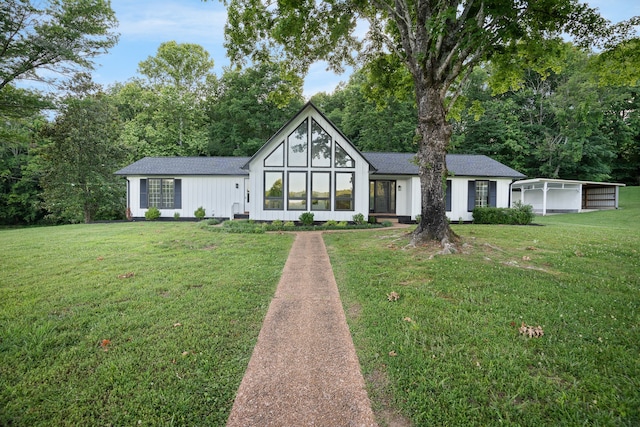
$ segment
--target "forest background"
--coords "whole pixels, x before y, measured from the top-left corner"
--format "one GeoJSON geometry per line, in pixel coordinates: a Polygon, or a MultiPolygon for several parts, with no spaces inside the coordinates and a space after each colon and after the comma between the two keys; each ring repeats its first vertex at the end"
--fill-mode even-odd
{"type": "MultiPolygon", "coordinates": [[[[118,42],[113,30],[117,21],[107,2],[94,2],[94,10],[68,9],[62,1],[59,9],[19,8],[24,2],[10,0],[2,8],[2,42],[11,40],[11,34],[21,34],[26,42],[0,52],[0,225],[58,224],[125,218],[125,181],[112,174],[120,168],[145,156],[250,156],[306,103],[302,93],[303,81],[272,59],[241,68],[227,66],[219,77],[213,71],[214,61],[200,45],[168,41],[160,45],[156,54],[139,63],[137,77],[104,88],[91,81],[91,57],[112,47],[118,42]],[[51,91],[37,91],[16,85],[23,77],[49,82],[51,91]],[[11,71],[18,58],[30,58],[32,67],[19,76],[11,71]],[[51,57],[42,56],[57,37],[65,40],[51,57]],[[50,32],[38,52],[37,36],[42,38],[42,27],[50,32]],[[75,44],[69,43],[70,23],[79,27],[74,29],[75,44]],[[37,71],[53,69],[60,73],[55,76],[37,71]],[[33,39],[23,22],[31,22],[33,39]],[[76,19],[91,13],[92,21],[76,19]]],[[[448,152],[487,155],[531,177],[541,177],[620,182],[631,185],[640,185],[640,116],[637,80],[630,83],[627,70],[639,59],[620,50],[614,55],[584,50],[567,42],[545,69],[523,69],[523,78],[515,85],[490,62],[476,68],[449,116],[454,132],[448,152]]],[[[310,99],[361,151],[416,152],[416,102],[411,78],[405,67],[391,56],[380,56],[361,65],[344,84],[331,93],[318,93],[310,99]]],[[[628,52],[637,52],[638,38],[627,44],[628,52]]]]}

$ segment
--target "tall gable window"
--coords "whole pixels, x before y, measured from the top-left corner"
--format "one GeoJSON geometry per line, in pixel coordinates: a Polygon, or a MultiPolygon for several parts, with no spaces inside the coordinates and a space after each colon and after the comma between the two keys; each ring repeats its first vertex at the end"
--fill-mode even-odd
{"type": "Polygon", "coordinates": [[[311,115],[292,125],[296,127],[264,159],[264,210],[301,211],[354,211],[355,170],[356,164],[354,158],[335,140],[335,134],[329,132],[311,115]]]}
{"type": "Polygon", "coordinates": [[[312,120],[311,128],[312,154],[312,160],[311,158],[312,167],[331,167],[331,136],[314,120],[312,120]]]}
{"type": "Polygon", "coordinates": [[[288,166],[297,167],[307,167],[308,133],[308,119],[305,119],[288,137],[288,166]]]}

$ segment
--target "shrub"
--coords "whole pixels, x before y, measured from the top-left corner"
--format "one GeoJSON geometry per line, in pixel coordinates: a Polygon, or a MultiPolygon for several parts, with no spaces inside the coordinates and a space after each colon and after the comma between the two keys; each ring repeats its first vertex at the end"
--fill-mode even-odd
{"type": "Polygon", "coordinates": [[[179,212],[175,212],[173,215],[174,220],[179,220],[180,218],[180,214],[179,212]]]}
{"type": "Polygon", "coordinates": [[[394,224],[390,221],[386,220],[382,222],[382,226],[385,227],[390,227],[394,224]]]}
{"type": "Polygon", "coordinates": [[[274,229],[279,230],[283,228],[283,221],[279,220],[275,220],[271,222],[271,225],[274,229]]]}
{"type": "Polygon", "coordinates": [[[371,224],[376,224],[377,222],[377,218],[374,216],[369,216],[368,219],[368,223],[371,224]]]}
{"type": "Polygon", "coordinates": [[[347,221],[342,221],[337,224],[337,227],[347,227],[347,221]]]}
{"type": "Polygon", "coordinates": [[[421,221],[421,215],[416,215],[416,216],[415,220],[418,225],[421,221]]]}
{"type": "Polygon", "coordinates": [[[309,226],[313,225],[314,221],[314,213],[310,212],[303,212],[299,217],[300,222],[305,226],[309,226]]]}
{"type": "Polygon", "coordinates": [[[327,227],[334,227],[338,224],[337,221],[333,220],[328,220],[324,225],[327,227]]]}
{"type": "Polygon", "coordinates": [[[283,227],[286,228],[291,228],[295,227],[295,223],[292,221],[288,221],[284,223],[283,227]]]}
{"type": "Polygon", "coordinates": [[[194,211],[194,216],[199,220],[205,219],[204,218],[206,214],[205,210],[201,205],[199,208],[194,211]]]}
{"type": "Polygon", "coordinates": [[[211,218],[207,220],[204,222],[208,225],[216,225],[220,224],[220,222],[219,220],[214,218],[211,218]]]}
{"type": "Polygon", "coordinates": [[[157,207],[150,207],[145,214],[146,221],[147,220],[152,221],[157,219],[162,215],[157,207]]]}
{"type": "Polygon", "coordinates": [[[358,214],[353,215],[352,219],[355,224],[357,225],[361,225],[365,223],[364,215],[360,213],[356,213],[358,214]]]}
{"type": "Polygon", "coordinates": [[[478,207],[473,210],[473,221],[477,224],[496,224],[519,225],[529,225],[533,220],[534,216],[532,206],[528,205],[524,205],[517,201],[513,208],[478,207]]]}

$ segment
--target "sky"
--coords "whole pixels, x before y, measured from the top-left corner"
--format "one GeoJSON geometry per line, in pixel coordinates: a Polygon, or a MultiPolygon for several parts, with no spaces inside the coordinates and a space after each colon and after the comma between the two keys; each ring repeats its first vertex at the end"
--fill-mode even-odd
{"type": "MultiPolygon", "coordinates": [[[[229,64],[224,47],[224,27],[226,20],[226,10],[223,4],[217,0],[202,1],[196,0],[112,0],[111,3],[119,23],[117,31],[120,35],[119,43],[106,54],[95,58],[94,81],[105,86],[118,82],[124,82],[137,76],[138,63],[156,54],[159,45],[163,42],[174,40],[179,43],[198,43],[207,50],[214,62],[214,71],[218,76],[222,76],[223,68],[229,64]]],[[[332,92],[340,81],[348,81],[348,74],[337,75],[327,70],[326,64],[319,63],[312,66],[305,80],[303,95],[308,98],[319,92],[332,92]]],[[[588,4],[599,9],[603,16],[613,22],[618,22],[640,14],[640,0],[588,0],[588,4]]]]}

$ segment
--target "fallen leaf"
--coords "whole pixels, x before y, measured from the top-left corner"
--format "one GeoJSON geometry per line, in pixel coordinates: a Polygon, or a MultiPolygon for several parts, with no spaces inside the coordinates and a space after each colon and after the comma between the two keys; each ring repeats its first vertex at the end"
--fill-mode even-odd
{"type": "Polygon", "coordinates": [[[544,335],[544,332],[541,326],[539,325],[535,327],[529,326],[522,322],[522,324],[520,328],[519,329],[519,333],[523,335],[530,337],[528,338],[540,337],[544,335]]]}
{"type": "Polygon", "coordinates": [[[183,325],[180,323],[176,323],[172,325],[174,326],[172,327],[178,327],[183,325]]]}
{"type": "Polygon", "coordinates": [[[108,345],[111,343],[110,340],[106,339],[103,339],[100,344],[100,346],[105,352],[108,351],[108,345]]]}
{"type": "Polygon", "coordinates": [[[118,276],[119,279],[124,279],[134,277],[135,273],[133,272],[127,272],[127,273],[119,275],[118,276]]]}
{"type": "Polygon", "coordinates": [[[522,259],[524,261],[530,261],[531,259],[531,257],[527,256],[523,256],[522,259]]]}
{"type": "Polygon", "coordinates": [[[394,291],[391,292],[391,293],[387,295],[388,300],[391,301],[397,301],[400,297],[400,295],[394,291]]]}
{"type": "Polygon", "coordinates": [[[397,355],[397,353],[396,352],[392,350],[392,351],[389,352],[389,356],[394,357],[398,356],[397,355]]]}
{"type": "Polygon", "coordinates": [[[185,356],[189,354],[189,351],[184,351],[183,353],[182,351],[182,356],[185,356]]]}
{"type": "Polygon", "coordinates": [[[100,261],[104,260],[104,257],[100,256],[96,258],[98,259],[96,260],[100,261]]]}
{"type": "Polygon", "coordinates": [[[404,317],[403,320],[407,322],[411,322],[410,323],[414,321],[409,317],[404,317]]]}

